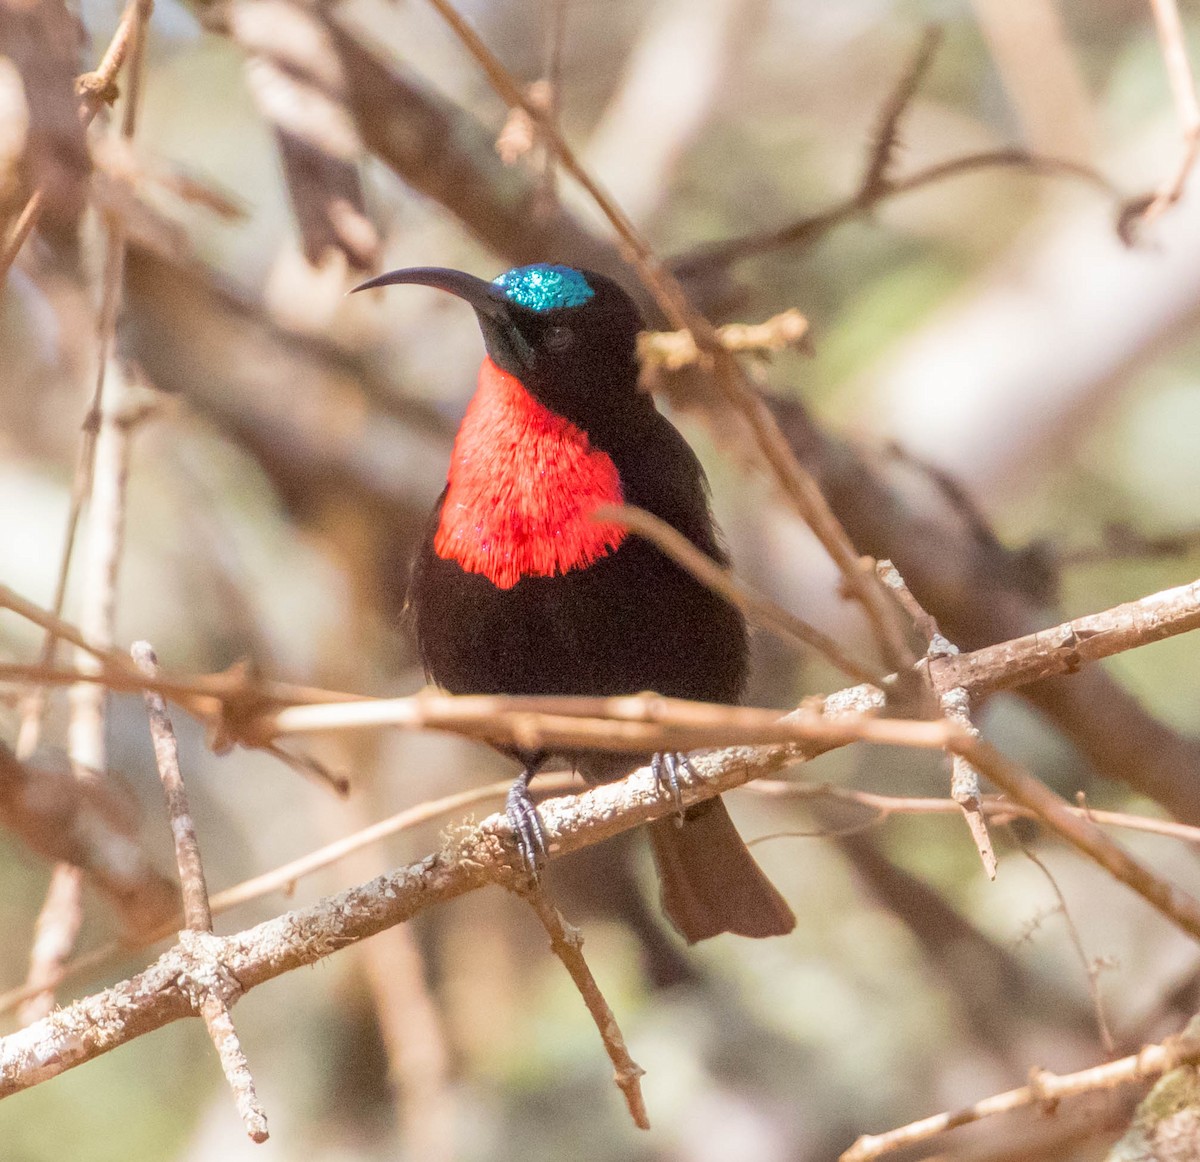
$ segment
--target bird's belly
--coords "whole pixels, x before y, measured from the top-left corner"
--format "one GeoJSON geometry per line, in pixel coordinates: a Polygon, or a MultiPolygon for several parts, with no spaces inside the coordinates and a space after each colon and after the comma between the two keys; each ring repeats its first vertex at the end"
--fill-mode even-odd
{"type": "Polygon", "coordinates": [[[452,692],[600,696],[651,690],[671,696],[726,702],[737,700],[746,670],[745,628],[738,613],[642,541],[631,540],[610,556],[588,568],[556,577],[528,577],[505,589],[448,561],[430,560],[414,582],[418,640],[429,677],[452,692]]]}

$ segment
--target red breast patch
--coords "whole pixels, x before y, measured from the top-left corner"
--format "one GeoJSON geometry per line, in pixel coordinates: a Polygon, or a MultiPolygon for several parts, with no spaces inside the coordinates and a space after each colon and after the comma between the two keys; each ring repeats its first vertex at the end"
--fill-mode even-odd
{"type": "Polygon", "coordinates": [[[537,402],[515,378],[485,358],[477,387],[454,443],[446,495],[433,545],[439,557],[456,561],[465,571],[483,574],[499,588],[509,589],[525,576],[554,576],[587,567],[617,549],[626,532],[618,525],[593,521],[589,515],[601,504],[623,504],[623,489],[615,466],[607,454],[592,447],[585,432],[537,402]]]}

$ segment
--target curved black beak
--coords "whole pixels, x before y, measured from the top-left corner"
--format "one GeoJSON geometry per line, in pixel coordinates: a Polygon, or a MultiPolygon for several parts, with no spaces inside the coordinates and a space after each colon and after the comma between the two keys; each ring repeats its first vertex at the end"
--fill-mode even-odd
{"type": "Polygon", "coordinates": [[[353,288],[350,293],[392,285],[405,284],[425,285],[446,291],[466,301],[476,309],[493,317],[504,310],[504,302],[491,283],[465,272],[446,268],[430,267],[418,267],[401,269],[385,273],[364,282],[353,288]]]}
{"type": "Polygon", "coordinates": [[[355,286],[349,293],[389,286],[407,284],[428,286],[448,292],[470,304],[475,310],[488,352],[497,363],[515,373],[532,361],[532,348],[514,322],[508,302],[493,284],[465,272],[447,268],[430,267],[400,269],[382,274],[355,286]]]}

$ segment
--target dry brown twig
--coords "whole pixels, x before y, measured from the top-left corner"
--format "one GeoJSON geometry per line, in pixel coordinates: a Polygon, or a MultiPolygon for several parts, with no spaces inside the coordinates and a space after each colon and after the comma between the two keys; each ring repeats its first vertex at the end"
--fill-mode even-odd
{"type": "MultiPolygon", "coordinates": [[[[180,879],[186,932],[180,934],[180,942],[206,971],[194,972],[192,980],[199,992],[198,1005],[248,1134],[258,1144],[268,1139],[267,1120],[229,1011],[237,981],[222,981],[222,965],[215,959],[205,966],[212,936],[212,916],[201,856],[180,767],[175,733],[161,695],[147,691],[144,697],[157,762],[173,836],[180,879]]],[[[136,642],[130,650],[136,665],[150,677],[157,672],[157,660],[148,642],[136,642]]]]}
{"type": "MultiPolygon", "coordinates": [[[[892,562],[884,560],[877,563],[879,576],[913,620],[914,626],[925,639],[927,647],[924,662],[934,696],[942,713],[951,721],[976,738],[981,737],[971,718],[969,695],[962,686],[948,687],[935,683],[930,665],[935,658],[951,657],[959,654],[958,648],[942,635],[936,621],[917,601],[892,562]]],[[[996,877],[997,863],[984,815],[980,808],[981,796],[978,773],[960,753],[951,756],[951,796],[960,806],[986,875],[993,881],[996,877]]]]}
{"type": "Polygon", "coordinates": [[[1100,977],[1103,967],[1100,961],[1087,955],[1080,932],[1071,914],[1065,895],[1052,871],[1030,846],[1018,838],[1018,843],[1025,857],[1037,867],[1049,884],[1058,902],[1058,911],[1062,915],[1070,943],[1084,971],[1102,1045],[1109,1057],[1115,1054],[1115,1042],[1112,1035],[1100,986],[1100,977]]]}
{"type": "Polygon", "coordinates": [[[1031,634],[967,653],[932,660],[930,666],[936,682],[947,688],[962,686],[971,698],[1034,682],[1046,677],[1075,672],[1084,664],[1180,633],[1200,628],[1200,580],[1110,608],[1099,614],[1087,615],[1031,634]]]}
{"type": "Polygon", "coordinates": [[[366,700],[361,695],[254,679],[244,664],[237,663],[221,673],[185,676],[181,679],[145,677],[123,651],[94,642],[76,626],[32,602],[0,582],[0,609],[8,609],[94,657],[100,664],[98,669],[47,667],[40,662],[29,664],[0,663],[0,681],[37,682],[48,686],[71,685],[82,682],[99,683],[114,692],[156,691],[199,719],[215,726],[222,714],[222,706],[234,709],[234,716],[269,704],[282,705],[315,702],[366,700]]]}
{"type": "Polygon", "coordinates": [[[1044,156],[1016,147],[982,151],[930,165],[900,178],[890,175],[902,122],[928,70],[940,41],[940,30],[933,28],[926,30],[912,60],[884,104],[863,176],[853,193],[824,210],[800,218],[784,226],[700,246],[669,261],[675,274],[693,276],[778,248],[811,245],[838,226],[868,215],[883,202],[948,179],[986,169],[1016,169],[1040,176],[1070,178],[1091,185],[1110,197],[1119,208],[1126,204],[1120,192],[1096,170],[1073,161],[1044,156]]]}
{"type": "Polygon", "coordinates": [[[1063,799],[988,743],[980,739],[951,739],[948,748],[966,758],[1015,802],[1033,812],[1041,822],[1133,890],[1164,916],[1194,939],[1200,940],[1200,902],[1188,893],[1162,879],[1106,836],[1086,814],[1077,815],[1063,799]]]}
{"type": "Polygon", "coordinates": [[[868,715],[827,719],[815,704],[783,718],[776,710],[695,703],[651,694],[600,698],[513,698],[509,696],[420,694],[410,697],[354,703],[318,704],[288,707],[262,717],[242,739],[252,745],[272,737],[337,730],[390,728],[446,730],[496,746],[555,753],[589,748],[636,754],[666,750],[686,751],[708,746],[811,741],[839,745],[858,740],[897,746],[939,749],[964,736],[954,723],[875,717],[883,707],[883,695],[876,687],[860,687],[874,691],[868,715]]]}
{"type": "Polygon", "coordinates": [[[894,160],[899,143],[900,126],[932,64],[942,39],[942,29],[935,24],[926,28],[907,68],[898,81],[881,110],[867,165],[860,183],[860,190],[865,196],[883,191],[889,186],[888,172],[894,160]]]}
{"type": "MultiPolygon", "coordinates": [[[[603,733],[607,748],[637,750],[682,739],[694,746],[708,745],[713,737],[749,739],[795,738],[810,730],[823,737],[843,737],[850,727],[780,722],[777,712],[745,707],[725,707],[643,696],[607,699],[452,696],[425,692],[406,698],[381,700],[278,683],[254,683],[240,670],[151,681],[135,671],[127,657],[95,647],[72,626],[0,585],[0,604],[40,624],[53,626],[66,639],[96,651],[106,664],[101,675],[17,665],[0,665],[0,677],[16,680],[33,674],[40,682],[64,684],[87,679],[121,690],[156,689],[210,725],[226,745],[238,739],[257,746],[282,734],[348,728],[444,729],[489,742],[573,741],[586,746],[603,733]],[[612,719],[624,725],[614,731],[612,719]]],[[[948,688],[961,687],[973,698],[1057,674],[1075,672],[1084,664],[1200,627],[1200,584],[1199,580],[971,653],[930,660],[935,682],[948,688]]],[[[876,719],[854,726],[859,738],[902,745],[944,746],[945,725],[876,719]]],[[[881,693],[867,705],[873,714],[883,707],[881,693]]],[[[837,704],[842,694],[825,700],[837,704]]]]}
{"type": "MultiPolygon", "coordinates": [[[[880,823],[897,814],[932,815],[956,815],[961,813],[961,806],[950,798],[891,796],[825,784],[818,785],[781,780],[762,779],[746,786],[748,792],[769,797],[804,799],[824,799],[860,807],[872,814],[866,825],[880,823]]],[[[1070,805],[1067,810],[1100,825],[1134,830],[1200,846],[1200,828],[1171,820],[1070,805]]],[[[996,795],[983,795],[980,802],[980,809],[989,819],[1004,824],[1016,818],[1036,820],[1039,816],[1035,811],[996,795]]],[[[787,837],[795,833],[781,832],[778,836],[762,837],[754,842],[763,842],[768,838],[787,837]]],[[[819,836],[826,833],[818,831],[811,834],[819,836]]]]}
{"type": "MultiPolygon", "coordinates": [[[[193,931],[212,931],[212,914],[198,841],[179,764],[178,747],[174,731],[161,695],[148,690],[143,695],[173,837],[180,880],[184,922],[193,931]]],[[[148,642],[135,642],[130,651],[135,663],[149,678],[157,675],[158,661],[148,642]]]]}
{"type": "Polygon", "coordinates": [[[639,1129],[650,1130],[650,1124],[640,1083],[645,1072],[631,1057],[615,1017],[588,966],[582,952],[583,939],[580,930],[567,922],[544,890],[535,885],[531,890],[521,890],[549,936],[551,949],[567,970],[581,995],[596,1025],[614,1068],[614,1081],[625,1097],[632,1120],[639,1129]]]}
{"type": "Polygon", "coordinates": [[[1174,170],[1150,199],[1143,199],[1130,204],[1124,225],[1127,230],[1132,227],[1134,218],[1148,224],[1180,199],[1200,151],[1200,102],[1197,98],[1195,79],[1189,59],[1182,25],[1176,0],[1150,0],[1169,82],[1179,121],[1183,144],[1180,158],[1174,170]]]}
{"type": "MultiPolygon", "coordinates": [[[[796,308],[789,308],[758,324],[734,323],[718,326],[716,333],[723,347],[729,352],[763,357],[792,348],[804,348],[809,336],[809,324],[804,315],[796,308]]],[[[704,356],[690,330],[667,332],[647,331],[638,335],[637,354],[644,373],[653,376],[658,370],[675,371],[703,362],[704,356]]]]}

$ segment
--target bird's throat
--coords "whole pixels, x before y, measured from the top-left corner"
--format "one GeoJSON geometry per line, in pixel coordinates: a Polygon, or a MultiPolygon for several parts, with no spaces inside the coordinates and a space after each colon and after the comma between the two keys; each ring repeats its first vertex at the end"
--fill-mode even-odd
{"type": "Polygon", "coordinates": [[[455,441],[445,496],[433,545],[438,556],[457,562],[465,571],[482,574],[499,588],[509,589],[525,577],[548,577],[588,567],[617,549],[626,535],[621,526],[594,521],[590,516],[599,505],[623,503],[623,491],[617,470],[609,455],[591,446],[587,433],[535,400],[518,380],[485,358],[477,387],[455,441]]]}

